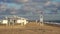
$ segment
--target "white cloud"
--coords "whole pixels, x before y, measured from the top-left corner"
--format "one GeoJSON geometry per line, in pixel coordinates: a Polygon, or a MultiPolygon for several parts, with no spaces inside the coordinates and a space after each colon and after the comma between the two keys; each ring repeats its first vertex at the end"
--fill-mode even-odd
{"type": "Polygon", "coordinates": [[[15,0],[16,3],[23,3],[28,2],[28,0],[15,0]]]}
{"type": "Polygon", "coordinates": [[[45,3],[45,6],[50,5],[52,3],[49,1],[45,3]]]}

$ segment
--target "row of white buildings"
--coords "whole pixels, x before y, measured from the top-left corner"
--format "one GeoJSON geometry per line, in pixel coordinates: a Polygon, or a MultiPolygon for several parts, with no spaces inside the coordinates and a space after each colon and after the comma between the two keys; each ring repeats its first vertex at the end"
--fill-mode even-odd
{"type": "Polygon", "coordinates": [[[17,24],[25,25],[29,22],[27,21],[28,19],[16,16],[13,16],[11,17],[8,16],[6,17],[0,21],[1,24],[9,24],[7,25],[14,24],[12,25],[17,24]]]}

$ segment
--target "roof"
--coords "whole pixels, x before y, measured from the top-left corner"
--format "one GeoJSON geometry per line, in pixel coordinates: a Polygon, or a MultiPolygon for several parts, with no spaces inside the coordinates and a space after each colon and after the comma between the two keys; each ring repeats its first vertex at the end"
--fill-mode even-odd
{"type": "Polygon", "coordinates": [[[24,19],[28,20],[29,19],[18,16],[15,15],[11,16],[7,16],[4,18],[10,18],[14,19],[15,18],[20,19],[24,19]]]}

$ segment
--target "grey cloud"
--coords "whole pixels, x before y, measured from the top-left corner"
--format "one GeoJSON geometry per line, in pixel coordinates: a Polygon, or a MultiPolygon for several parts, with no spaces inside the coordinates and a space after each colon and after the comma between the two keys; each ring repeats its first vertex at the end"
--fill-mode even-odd
{"type": "Polygon", "coordinates": [[[17,8],[16,10],[16,7],[14,7],[8,8],[7,4],[0,4],[0,14],[15,14],[19,13],[17,8]]]}
{"type": "Polygon", "coordinates": [[[0,13],[5,11],[7,9],[7,5],[5,4],[0,4],[0,13]]]}
{"type": "Polygon", "coordinates": [[[20,3],[18,4],[23,3],[30,3],[28,2],[32,3],[30,2],[39,3],[46,3],[48,1],[53,1],[51,0],[2,0],[3,2],[14,3],[20,3]]]}
{"type": "Polygon", "coordinates": [[[54,2],[56,3],[53,2],[49,3],[49,4],[44,6],[45,9],[48,10],[52,11],[53,12],[58,12],[59,9],[60,11],[60,5],[59,7],[60,4],[56,2],[54,2]]]}
{"type": "Polygon", "coordinates": [[[28,2],[28,0],[0,0],[3,2],[14,3],[20,3],[18,4],[28,2]]]}
{"type": "MultiPolygon", "coordinates": [[[[20,3],[24,4],[21,9],[15,9],[11,8],[7,9],[6,13],[7,12],[10,14],[14,14],[27,15],[36,15],[40,14],[40,11],[44,11],[45,13],[45,10],[54,11],[56,11],[56,7],[58,11],[59,9],[60,11],[60,3],[56,3],[55,1],[55,3],[51,2],[53,0],[29,0],[26,2],[23,0],[10,0],[8,1],[13,2],[19,4],[17,3],[21,4],[20,3]]],[[[4,10],[5,12],[6,7],[4,10]]]]}
{"type": "MultiPolygon", "coordinates": [[[[47,9],[52,10],[52,8],[55,12],[56,7],[56,3],[54,4],[50,1],[52,0],[29,0],[26,4],[25,2],[23,7],[22,5],[22,7],[19,11],[19,9],[14,9],[10,8],[9,11],[11,14],[18,14],[20,12],[21,14],[21,11],[24,15],[24,13],[27,14],[29,13],[34,14],[39,13],[39,11],[44,11],[45,9],[49,10],[47,9]],[[39,1],[39,2],[38,3],[38,1],[39,1]],[[45,3],[44,4],[44,2],[45,2],[45,3]],[[47,3],[48,3],[48,4],[47,5],[47,3]]],[[[16,1],[22,2],[25,0],[9,0],[11,1],[18,2],[16,1]]],[[[58,7],[59,5],[58,3],[57,7],[60,8],[58,7]]]]}

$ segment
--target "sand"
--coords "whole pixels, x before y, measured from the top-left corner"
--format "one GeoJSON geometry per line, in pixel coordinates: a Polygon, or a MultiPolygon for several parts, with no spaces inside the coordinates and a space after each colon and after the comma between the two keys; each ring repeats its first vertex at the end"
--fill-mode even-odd
{"type": "Polygon", "coordinates": [[[56,25],[55,26],[46,24],[40,25],[42,24],[36,23],[28,23],[27,25],[23,26],[18,25],[12,26],[6,26],[2,25],[4,26],[0,25],[0,34],[60,34],[60,27],[56,25]]]}

